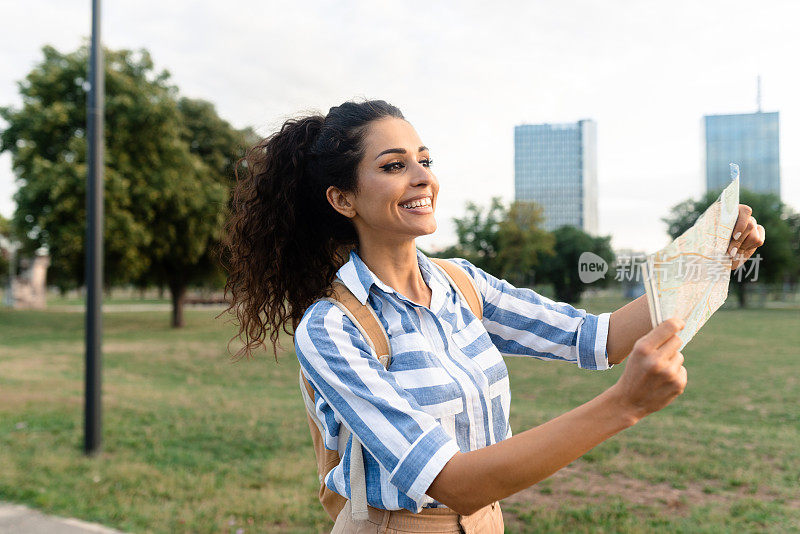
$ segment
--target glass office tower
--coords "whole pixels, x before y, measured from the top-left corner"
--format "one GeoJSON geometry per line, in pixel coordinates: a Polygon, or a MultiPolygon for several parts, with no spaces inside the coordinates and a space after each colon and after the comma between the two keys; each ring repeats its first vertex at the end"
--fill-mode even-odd
{"type": "Polygon", "coordinates": [[[543,207],[544,228],[550,231],[563,225],[576,226],[593,235],[597,235],[597,175],[596,152],[596,123],[591,120],[582,120],[575,123],[527,125],[515,126],[514,134],[515,152],[515,200],[535,201],[543,207]]]}
{"type": "Polygon", "coordinates": [[[761,193],[773,193],[780,196],[779,141],[779,112],[764,113],[758,112],[749,114],[709,115],[704,117],[704,124],[706,148],[706,191],[723,189],[730,181],[729,162],[737,163],[740,168],[740,187],[761,193]]]}

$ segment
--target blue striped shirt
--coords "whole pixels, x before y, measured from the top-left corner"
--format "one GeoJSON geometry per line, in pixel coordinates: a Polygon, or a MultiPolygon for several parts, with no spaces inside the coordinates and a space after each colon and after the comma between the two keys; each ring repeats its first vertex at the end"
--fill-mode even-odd
{"type": "MultiPolygon", "coordinates": [[[[460,258],[453,258],[473,279],[482,297],[484,316],[481,322],[458,296],[446,278],[420,250],[416,250],[421,275],[432,292],[430,307],[415,303],[378,279],[354,251],[337,274],[361,303],[368,303],[376,312],[389,337],[393,357],[387,371],[353,322],[333,303],[319,300],[307,309],[295,332],[295,349],[303,373],[314,389],[317,415],[323,424],[325,447],[339,451],[338,437],[342,423],[362,441],[368,505],[383,509],[408,509],[418,514],[422,508],[446,506],[425,494],[436,475],[457,451],[467,452],[493,444],[513,435],[509,423],[510,395],[508,373],[502,356],[527,356],[539,359],[572,362],[585,369],[609,369],[606,346],[610,312],[597,315],[543,297],[531,289],[515,287],[460,258]]],[[[348,441],[339,465],[329,472],[324,483],[335,492],[350,499],[349,469],[352,440],[348,441]]]]}

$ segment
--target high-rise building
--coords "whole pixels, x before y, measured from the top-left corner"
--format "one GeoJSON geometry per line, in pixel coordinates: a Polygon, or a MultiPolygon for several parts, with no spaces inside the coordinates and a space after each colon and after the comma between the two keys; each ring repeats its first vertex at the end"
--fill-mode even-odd
{"type": "Polygon", "coordinates": [[[729,163],[737,163],[740,169],[740,187],[759,193],[773,193],[780,196],[779,133],[779,112],[757,112],[748,114],[708,115],[704,117],[706,153],[705,163],[707,191],[719,190],[727,186],[730,181],[729,163]]]}
{"type": "Polygon", "coordinates": [[[581,120],[575,123],[524,125],[515,126],[515,200],[535,201],[543,207],[544,229],[551,230],[566,225],[578,227],[595,236],[598,230],[597,207],[596,123],[592,120],[581,120]]]}

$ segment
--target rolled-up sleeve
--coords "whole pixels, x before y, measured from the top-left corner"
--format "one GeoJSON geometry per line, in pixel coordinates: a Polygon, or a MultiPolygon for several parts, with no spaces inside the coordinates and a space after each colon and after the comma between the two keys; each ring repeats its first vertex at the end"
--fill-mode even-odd
{"type": "Polygon", "coordinates": [[[451,258],[466,270],[474,280],[483,299],[483,323],[493,343],[504,356],[528,356],[548,360],[559,360],[572,362],[585,369],[602,370],[614,367],[608,362],[607,345],[610,313],[592,314],[563,302],[556,302],[541,295],[529,288],[518,288],[503,279],[499,279],[462,258],[451,258]]]}
{"type": "MultiPolygon", "coordinates": [[[[309,308],[295,331],[295,349],[303,372],[314,388],[330,406],[341,421],[362,443],[364,447],[390,475],[390,482],[416,502],[422,500],[431,483],[451,457],[460,451],[458,445],[433,416],[422,410],[412,395],[397,383],[392,373],[386,370],[353,322],[335,305],[327,301],[319,301],[309,308]]],[[[330,421],[323,420],[323,425],[330,426],[330,421]]]]}

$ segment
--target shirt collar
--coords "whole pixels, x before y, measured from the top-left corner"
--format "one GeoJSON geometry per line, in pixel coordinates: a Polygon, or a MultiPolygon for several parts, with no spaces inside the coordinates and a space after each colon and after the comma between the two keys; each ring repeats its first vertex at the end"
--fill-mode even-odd
{"type": "MultiPolygon", "coordinates": [[[[366,265],[355,250],[351,250],[348,261],[338,270],[337,275],[345,285],[362,304],[366,304],[371,289],[373,284],[386,293],[393,293],[399,298],[412,304],[417,305],[380,280],[366,265]]],[[[447,280],[438,268],[420,250],[416,249],[418,263],[423,280],[431,288],[432,296],[430,309],[435,311],[441,308],[449,294],[450,286],[447,280]]]]}

